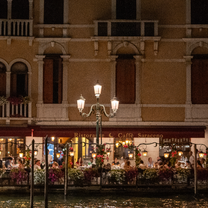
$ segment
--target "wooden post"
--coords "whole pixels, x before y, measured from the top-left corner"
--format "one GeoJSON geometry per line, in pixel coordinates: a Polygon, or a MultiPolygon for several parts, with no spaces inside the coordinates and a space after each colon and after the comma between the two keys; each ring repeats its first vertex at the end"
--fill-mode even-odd
{"type": "Polygon", "coordinates": [[[44,192],[45,208],[48,208],[48,153],[47,144],[47,140],[48,136],[46,136],[45,141],[45,181],[44,192]]]}
{"type": "Polygon", "coordinates": [[[31,164],[31,173],[30,188],[30,207],[33,208],[34,193],[34,138],[32,141],[32,149],[31,164]]]}
{"type": "Polygon", "coordinates": [[[68,187],[68,151],[69,145],[67,142],[66,148],[65,163],[65,174],[64,189],[64,195],[66,196],[67,195],[68,187]]]}
{"type": "Polygon", "coordinates": [[[194,144],[194,193],[196,196],[197,192],[197,155],[196,148],[196,144],[194,144]]]}

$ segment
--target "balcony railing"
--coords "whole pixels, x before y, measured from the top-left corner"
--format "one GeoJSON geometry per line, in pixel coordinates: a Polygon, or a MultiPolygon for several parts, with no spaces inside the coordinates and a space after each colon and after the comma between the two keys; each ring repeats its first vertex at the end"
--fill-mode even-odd
{"type": "Polygon", "coordinates": [[[24,36],[28,37],[33,35],[33,20],[22,20],[14,19],[10,20],[6,19],[0,19],[0,36],[24,36]]]}
{"type": "Polygon", "coordinates": [[[23,103],[16,105],[9,103],[7,103],[0,106],[0,118],[31,118],[31,103],[25,104],[23,103]]]}
{"type": "Polygon", "coordinates": [[[143,21],[135,20],[96,20],[95,22],[94,20],[95,26],[95,36],[158,36],[158,21],[148,20],[141,20],[143,21]]]}

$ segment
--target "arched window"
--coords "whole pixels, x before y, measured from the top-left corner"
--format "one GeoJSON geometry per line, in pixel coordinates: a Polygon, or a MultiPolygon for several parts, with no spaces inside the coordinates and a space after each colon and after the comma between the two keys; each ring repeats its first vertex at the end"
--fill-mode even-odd
{"type": "Polygon", "coordinates": [[[0,61],[0,96],[6,96],[6,66],[2,63],[0,61]]]}
{"type": "Polygon", "coordinates": [[[12,3],[12,19],[29,19],[29,0],[13,0],[12,3]]]}
{"type": "Polygon", "coordinates": [[[44,103],[61,103],[62,101],[62,85],[63,69],[62,60],[60,56],[61,55],[46,55],[45,59],[44,59],[43,78],[43,99],[44,103]]]}
{"type": "Polygon", "coordinates": [[[16,63],[12,65],[11,70],[11,90],[10,92],[11,96],[27,96],[28,94],[28,70],[27,66],[24,63],[20,62],[16,62],[16,63]]]}
{"type": "Polygon", "coordinates": [[[133,104],[135,103],[136,95],[136,77],[135,60],[133,57],[133,55],[119,55],[116,66],[116,95],[121,104],[133,104]]]}
{"type": "Polygon", "coordinates": [[[44,0],[44,23],[47,24],[63,24],[63,11],[64,5],[63,0],[44,0]]]}

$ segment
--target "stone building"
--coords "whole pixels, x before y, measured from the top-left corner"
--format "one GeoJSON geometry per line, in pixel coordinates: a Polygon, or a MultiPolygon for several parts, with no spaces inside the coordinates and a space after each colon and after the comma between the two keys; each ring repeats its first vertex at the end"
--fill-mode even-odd
{"type": "MultiPolygon", "coordinates": [[[[24,150],[24,143],[29,145],[33,137],[37,143],[42,143],[45,136],[54,137],[56,142],[51,144],[51,153],[58,151],[67,141],[82,142],[88,142],[85,147],[74,144],[75,152],[75,162],[79,156],[90,157],[91,152],[88,143],[92,142],[95,135],[95,115],[85,119],[80,116],[76,103],[81,93],[86,99],[86,106],[83,112],[88,112],[92,104],[96,102],[93,91],[93,85],[98,81],[103,86],[100,102],[106,106],[106,111],[110,113],[110,100],[115,94],[120,102],[118,112],[114,118],[102,117],[102,141],[112,143],[130,141],[136,144],[156,142],[161,143],[175,143],[186,152],[190,149],[189,142],[208,144],[207,137],[208,107],[208,74],[207,70],[208,56],[208,20],[207,16],[208,2],[203,0],[176,0],[172,1],[162,0],[86,0],[0,0],[0,81],[0,128],[2,157],[9,155],[18,156],[19,151],[24,150]],[[19,144],[11,146],[9,142],[15,142],[19,144]]],[[[121,147],[111,144],[112,152],[110,159],[117,157],[125,157],[128,153],[121,147]]],[[[148,150],[149,156],[156,158],[159,154],[161,147],[152,145],[144,146],[140,148],[148,150]]],[[[39,145],[38,157],[43,156],[42,145],[39,145]]]]}

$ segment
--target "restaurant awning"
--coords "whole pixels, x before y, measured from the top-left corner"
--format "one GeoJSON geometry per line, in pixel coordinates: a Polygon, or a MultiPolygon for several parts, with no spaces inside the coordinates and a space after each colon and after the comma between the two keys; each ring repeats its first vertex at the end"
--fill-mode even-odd
{"type": "MultiPolygon", "coordinates": [[[[205,138],[205,126],[163,126],[155,126],[147,127],[149,126],[135,127],[128,127],[122,126],[124,127],[102,127],[102,137],[126,138],[140,138],[144,137],[149,138],[189,138],[205,138]]],[[[55,126],[57,127],[51,126],[33,126],[21,127],[15,126],[17,127],[0,127],[0,136],[13,136],[24,137],[29,136],[40,137],[44,137],[47,135],[50,137],[54,136],[55,137],[71,137],[69,138],[78,137],[82,137],[91,138],[96,137],[95,128],[89,127],[75,127],[67,126],[63,127],[55,126]]]]}
{"type": "MultiPolygon", "coordinates": [[[[205,127],[203,126],[190,126],[182,127],[178,126],[172,127],[160,127],[156,126],[158,127],[119,127],[115,128],[111,127],[103,127],[102,130],[102,137],[126,138],[137,138],[146,137],[152,138],[150,137],[161,138],[204,138],[205,136],[205,127]]],[[[60,137],[84,137],[89,138],[96,137],[95,128],[91,128],[65,127],[56,128],[52,127],[43,127],[43,126],[38,128],[34,128],[34,132],[32,136],[43,137],[47,135],[51,137],[51,136],[60,137]]]]}

